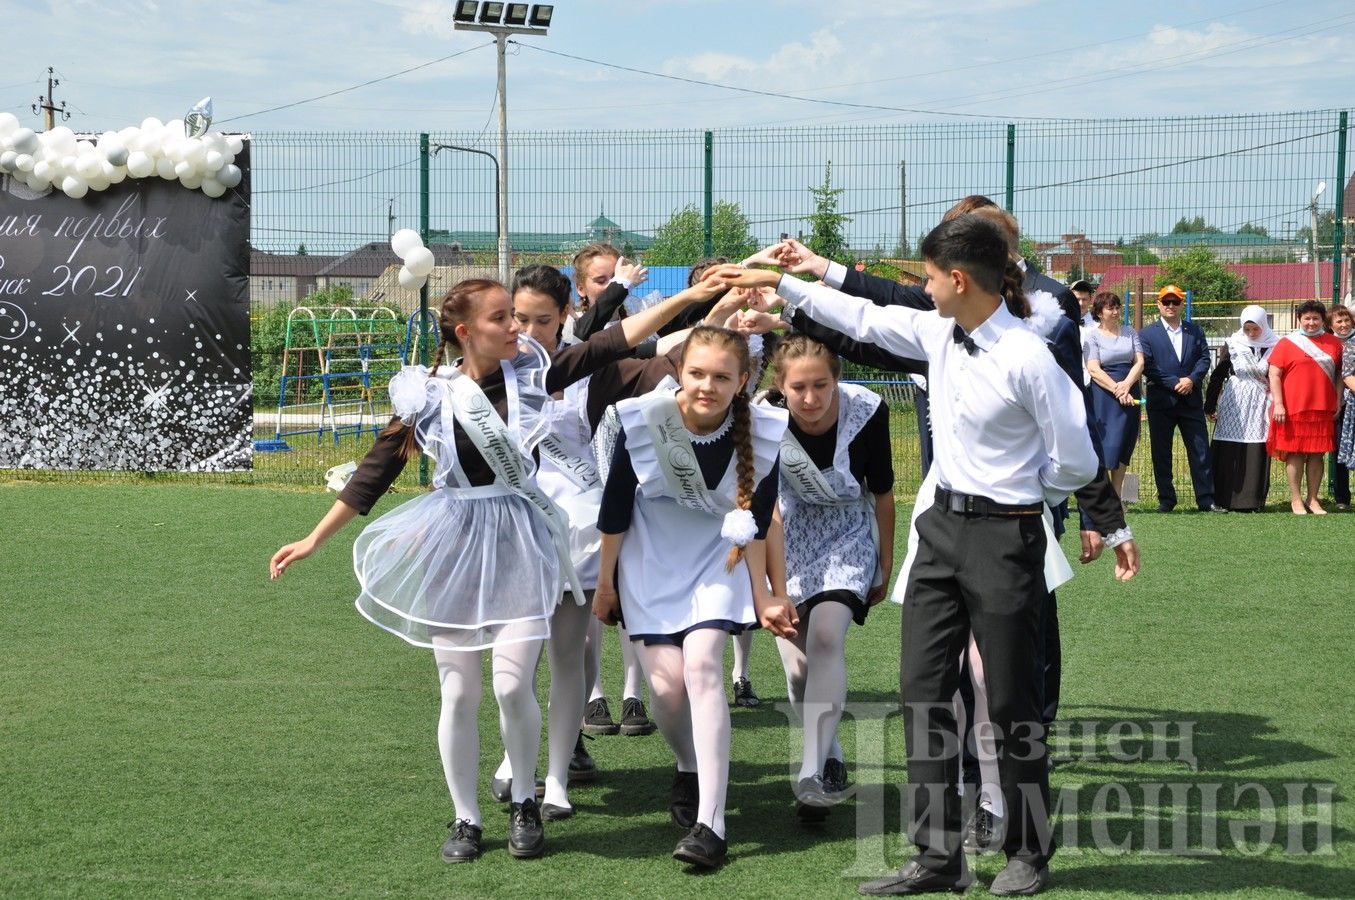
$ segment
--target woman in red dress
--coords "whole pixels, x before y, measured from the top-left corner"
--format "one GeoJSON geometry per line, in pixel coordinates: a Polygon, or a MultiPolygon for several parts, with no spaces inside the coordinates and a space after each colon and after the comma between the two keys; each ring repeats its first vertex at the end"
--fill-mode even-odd
{"type": "Polygon", "coordinates": [[[1339,339],[1325,332],[1325,306],[1314,299],[1301,304],[1296,311],[1299,328],[1278,342],[1269,358],[1269,379],[1274,402],[1268,444],[1270,455],[1285,461],[1291,496],[1291,509],[1297,515],[1326,513],[1318,501],[1318,491],[1322,480],[1323,455],[1331,451],[1335,443],[1335,418],[1338,412],[1337,375],[1340,368],[1342,345],[1339,339]],[[1301,489],[1305,471],[1307,478],[1306,499],[1301,489]]]}

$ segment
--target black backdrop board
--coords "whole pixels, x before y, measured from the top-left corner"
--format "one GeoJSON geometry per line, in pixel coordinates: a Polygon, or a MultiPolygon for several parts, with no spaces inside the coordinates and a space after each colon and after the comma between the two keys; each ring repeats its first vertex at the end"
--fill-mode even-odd
{"type": "Polygon", "coordinates": [[[58,469],[125,469],[149,471],[228,471],[249,469],[252,461],[252,416],[248,287],[249,184],[248,145],[235,161],[246,177],[219,199],[159,178],[129,179],[76,201],[57,190],[35,198],[24,184],[0,178],[0,467],[58,469]]]}

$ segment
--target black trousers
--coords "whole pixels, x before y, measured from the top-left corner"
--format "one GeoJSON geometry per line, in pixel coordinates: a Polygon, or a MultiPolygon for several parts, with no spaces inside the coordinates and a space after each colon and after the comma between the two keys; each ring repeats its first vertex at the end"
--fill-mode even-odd
{"type": "Polygon", "coordinates": [[[1041,640],[1040,619],[1047,596],[1042,569],[1046,540],[1039,516],[968,516],[933,506],[918,517],[919,549],[910,574],[902,624],[901,679],[910,800],[910,837],[920,850],[916,860],[931,870],[953,872],[961,867],[961,811],[957,787],[961,757],[952,702],[960,681],[960,655],[971,629],[983,660],[1007,818],[1005,852],[1039,867],[1052,855],[1045,734],[1041,716],[1043,674],[1036,669],[1041,640]]]}
{"type": "Polygon", "coordinates": [[[1159,502],[1167,506],[1176,506],[1177,496],[1173,481],[1173,454],[1174,432],[1179,427],[1185,447],[1194,491],[1199,508],[1206,509],[1214,504],[1213,478],[1209,454],[1208,432],[1203,411],[1198,408],[1180,408],[1154,409],[1150,407],[1147,411],[1151,456],[1159,502]]]}

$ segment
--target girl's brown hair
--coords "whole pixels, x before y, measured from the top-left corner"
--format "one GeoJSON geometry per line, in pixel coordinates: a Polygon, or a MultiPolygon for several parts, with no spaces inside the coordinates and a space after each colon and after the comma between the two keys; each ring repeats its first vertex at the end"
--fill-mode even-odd
{"type": "MultiPolygon", "coordinates": [[[[737,483],[736,505],[740,509],[750,509],[755,488],[750,401],[747,391],[740,389],[735,392],[731,406],[733,416],[731,438],[734,445],[737,483]]],[[[738,362],[738,373],[751,376],[752,368],[751,354],[746,339],[735,331],[716,326],[700,325],[692,330],[683,348],[679,369],[685,366],[687,355],[693,346],[711,346],[734,354],[738,362]]],[[[732,547],[726,561],[726,570],[731,572],[744,556],[744,547],[732,547]]]]}
{"type": "MultiPolygon", "coordinates": [[[[456,325],[468,322],[473,314],[480,296],[492,290],[504,290],[503,285],[493,279],[466,279],[454,285],[443,298],[439,313],[439,338],[430,375],[434,376],[443,361],[448,345],[461,348],[455,334],[456,325]]],[[[396,418],[381,432],[380,437],[401,436],[401,443],[399,453],[403,459],[409,460],[418,455],[419,451],[415,429],[396,418]]]]}
{"type": "Polygon", "coordinates": [[[786,368],[792,360],[803,358],[823,359],[835,381],[841,377],[841,358],[820,342],[802,334],[794,334],[778,342],[771,361],[775,380],[779,384],[784,379],[786,368]]]}

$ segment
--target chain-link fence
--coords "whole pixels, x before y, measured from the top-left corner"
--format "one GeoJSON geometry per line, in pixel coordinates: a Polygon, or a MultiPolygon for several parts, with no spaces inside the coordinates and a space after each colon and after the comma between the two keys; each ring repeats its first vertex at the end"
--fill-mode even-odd
{"type": "MultiPolygon", "coordinates": [[[[916,276],[915,245],[952,203],[969,194],[987,194],[1015,213],[1023,226],[1023,253],[1045,271],[1068,282],[1082,278],[1120,294],[1152,320],[1158,282],[1171,281],[1192,292],[1190,313],[1216,338],[1235,330],[1242,304],[1260,302],[1283,333],[1296,301],[1347,297],[1350,268],[1341,263],[1347,204],[1344,110],[1248,116],[684,131],[511,133],[505,161],[487,133],[256,133],[252,141],[251,289],[256,453],[251,474],[186,477],[319,486],[328,467],[361,456],[389,414],[384,388],[391,370],[420,354],[420,295],[400,288],[388,237],[396,228],[415,228],[434,251],[436,266],[426,292],[434,299],[463,276],[498,274],[496,185],[508,178],[510,266],[536,262],[564,265],[587,242],[606,241],[651,265],[651,286],[670,294],[685,282],[685,267],[705,253],[737,256],[789,234],[892,277],[916,276]]],[[[900,492],[914,490],[920,478],[910,389],[893,390],[900,492]]],[[[10,473],[18,477],[111,477],[113,473],[10,473]]],[[[1146,434],[1131,469],[1148,474],[1146,434]]],[[[1175,468],[1187,491],[1184,456],[1175,468]]]]}

